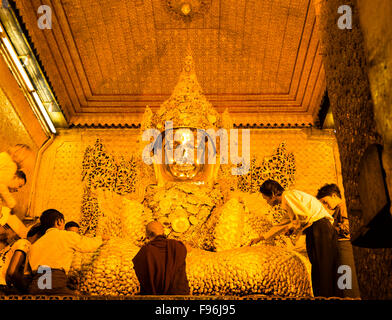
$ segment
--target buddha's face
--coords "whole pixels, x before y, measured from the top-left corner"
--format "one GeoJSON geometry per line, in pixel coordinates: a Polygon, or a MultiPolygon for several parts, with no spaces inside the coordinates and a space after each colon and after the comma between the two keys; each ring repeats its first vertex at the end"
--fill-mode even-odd
{"type": "Polygon", "coordinates": [[[202,149],[197,148],[197,129],[181,128],[175,128],[172,132],[171,136],[167,134],[163,140],[164,160],[163,168],[165,175],[170,177],[175,180],[180,181],[186,181],[203,180],[207,166],[205,156],[206,152],[202,149]]]}

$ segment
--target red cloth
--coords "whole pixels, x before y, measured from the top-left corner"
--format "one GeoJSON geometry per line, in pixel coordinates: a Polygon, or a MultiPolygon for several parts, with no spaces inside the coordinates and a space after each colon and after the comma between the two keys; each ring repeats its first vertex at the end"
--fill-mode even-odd
{"type": "Polygon", "coordinates": [[[140,294],[147,295],[186,295],[190,293],[189,286],[186,274],[186,262],[185,262],[187,251],[185,245],[179,241],[171,239],[167,239],[163,236],[157,236],[154,240],[143,246],[133,260],[134,268],[140,284],[140,294]]]}

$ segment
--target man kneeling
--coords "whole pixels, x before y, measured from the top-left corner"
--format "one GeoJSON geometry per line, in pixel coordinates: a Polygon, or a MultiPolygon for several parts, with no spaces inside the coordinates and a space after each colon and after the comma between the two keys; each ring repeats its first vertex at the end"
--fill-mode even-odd
{"type": "Polygon", "coordinates": [[[182,242],[172,239],[167,239],[164,233],[164,229],[161,223],[157,221],[152,221],[146,225],[146,234],[150,242],[142,247],[133,260],[135,272],[140,284],[140,294],[145,295],[188,295],[190,292],[188,281],[186,274],[186,262],[187,248],[182,242]]]}

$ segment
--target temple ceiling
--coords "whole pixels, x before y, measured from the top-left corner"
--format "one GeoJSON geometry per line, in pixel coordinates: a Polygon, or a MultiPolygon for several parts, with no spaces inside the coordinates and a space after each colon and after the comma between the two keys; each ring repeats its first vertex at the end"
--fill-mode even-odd
{"type": "Polygon", "coordinates": [[[124,125],[139,124],[146,106],[150,106],[154,110],[171,95],[180,75],[187,47],[190,46],[198,79],[206,97],[219,112],[223,112],[227,107],[236,124],[274,123],[281,124],[314,124],[325,89],[325,79],[316,24],[316,17],[312,0],[204,0],[205,10],[191,19],[184,19],[169,10],[167,0],[49,0],[44,3],[52,8],[52,29],[39,29],[37,25],[39,0],[16,0],[16,6],[38,57],[61,107],[70,125],[124,125]]]}

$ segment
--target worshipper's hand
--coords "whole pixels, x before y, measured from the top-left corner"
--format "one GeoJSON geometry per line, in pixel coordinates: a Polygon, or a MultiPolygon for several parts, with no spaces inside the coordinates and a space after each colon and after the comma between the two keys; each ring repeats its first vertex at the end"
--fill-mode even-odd
{"type": "Polygon", "coordinates": [[[288,229],[285,233],[286,236],[290,236],[295,232],[295,228],[292,227],[288,229]]]}
{"type": "Polygon", "coordinates": [[[258,238],[257,238],[251,240],[249,246],[250,244],[250,246],[258,243],[263,240],[265,240],[264,236],[263,235],[258,238]]]}

